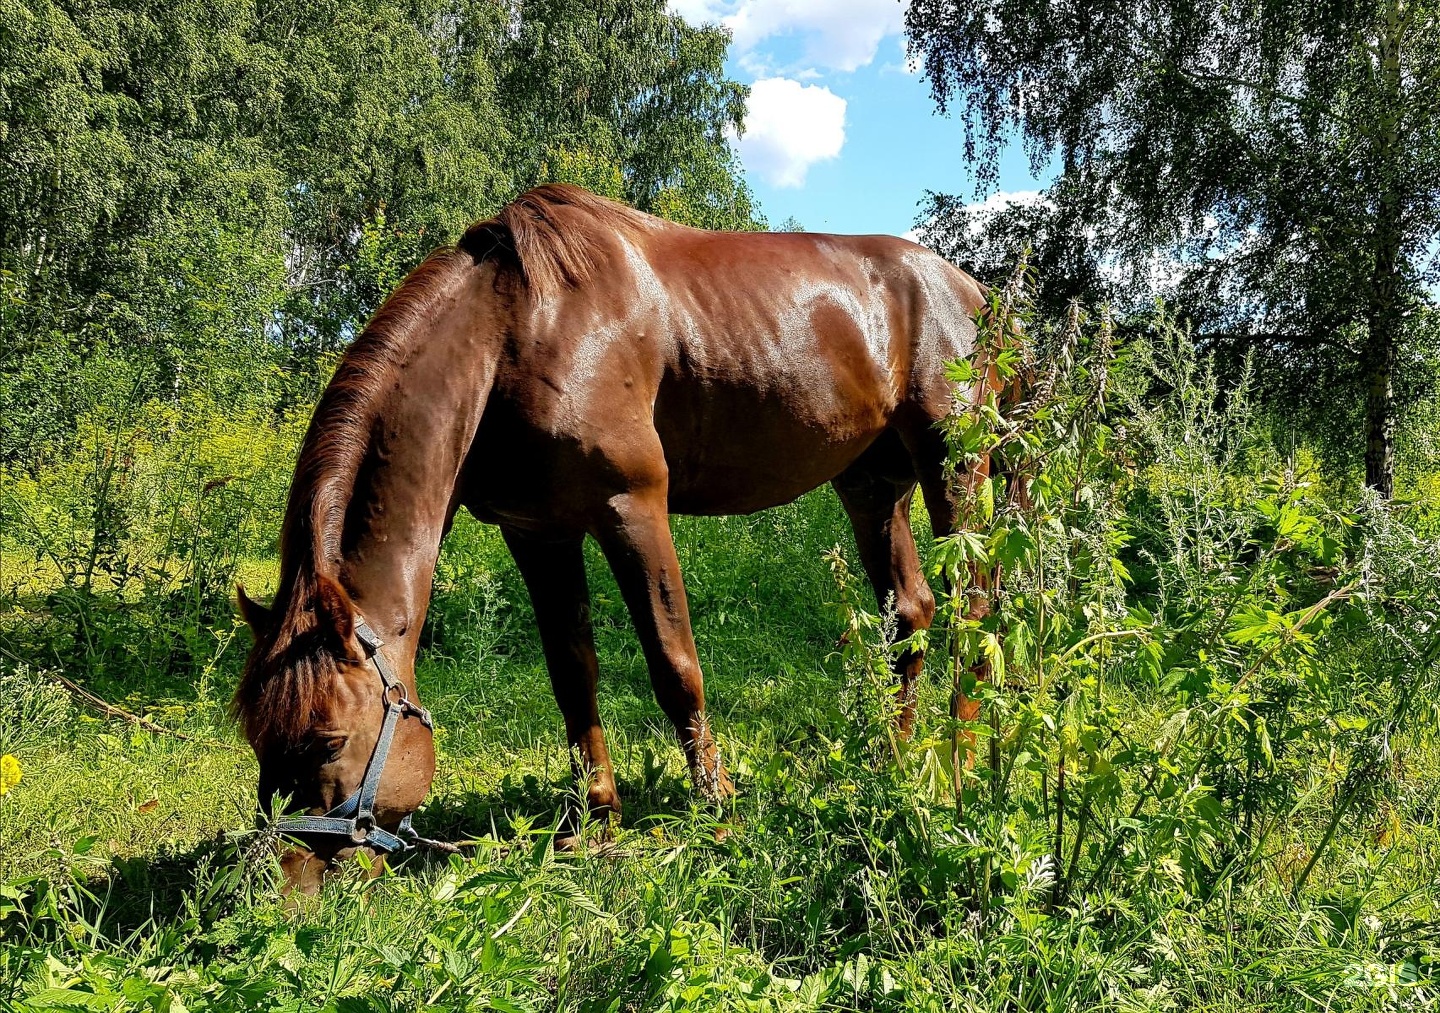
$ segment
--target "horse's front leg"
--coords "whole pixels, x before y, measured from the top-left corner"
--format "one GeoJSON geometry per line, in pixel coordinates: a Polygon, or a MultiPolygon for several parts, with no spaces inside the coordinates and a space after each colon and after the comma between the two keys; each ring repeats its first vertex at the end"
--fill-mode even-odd
{"type": "MultiPolygon", "coordinates": [[[[600,821],[619,814],[621,805],[611,761],[600,720],[596,695],[598,667],[590,615],[590,602],[583,557],[583,536],[546,538],[503,526],[503,534],[530,593],[555,698],[564,716],[574,772],[585,788],[591,813],[600,821]]],[[[564,848],[578,844],[578,813],[567,812],[556,846],[564,848]]]]}
{"type": "Polygon", "coordinates": [[[656,698],[674,725],[687,758],[695,789],[708,800],[717,800],[734,793],[717,750],[705,712],[703,678],[693,638],[684,586],[670,531],[664,484],[643,491],[623,494],[610,499],[606,520],[594,532],[616,577],[641,641],[656,698]]]}

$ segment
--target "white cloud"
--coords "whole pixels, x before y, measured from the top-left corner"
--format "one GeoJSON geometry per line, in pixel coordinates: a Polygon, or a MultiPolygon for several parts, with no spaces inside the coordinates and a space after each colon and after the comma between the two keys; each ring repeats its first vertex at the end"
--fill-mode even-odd
{"type": "Polygon", "coordinates": [[[838,157],[845,140],[846,100],[824,87],[776,77],[759,80],[752,84],[744,134],[737,143],[744,165],[775,187],[801,187],[811,164],[838,157]]]}
{"type": "MultiPolygon", "coordinates": [[[[989,195],[981,201],[972,202],[966,205],[968,216],[965,228],[968,235],[977,237],[991,218],[1013,206],[1049,205],[1049,200],[1042,192],[1035,190],[1021,190],[1017,191],[998,191],[989,195]]],[[[918,224],[918,229],[923,230],[931,223],[927,220],[918,224]]]]}
{"type": "Polygon", "coordinates": [[[768,39],[797,34],[803,39],[804,62],[809,65],[847,72],[872,63],[882,39],[901,32],[908,0],[670,0],[668,8],[693,23],[719,22],[732,31],[735,47],[744,64],[747,55],[768,39]]]}
{"type": "MultiPolygon", "coordinates": [[[[1100,258],[1097,266],[1100,276],[1123,291],[1159,293],[1171,288],[1181,280],[1187,265],[1173,253],[1163,250],[1155,250],[1136,261],[1114,253],[1100,258]]],[[[1031,190],[995,192],[983,200],[967,204],[967,210],[972,214],[966,228],[970,235],[977,235],[988,219],[1012,206],[1054,206],[1043,192],[1031,190]]],[[[1094,228],[1087,228],[1084,233],[1087,244],[1094,246],[1100,243],[1094,228]]]]}
{"type": "Polygon", "coordinates": [[[887,62],[880,67],[882,73],[892,73],[899,74],[909,77],[914,77],[920,74],[922,67],[921,63],[907,51],[902,44],[899,59],[893,62],[887,62]]]}
{"type": "Polygon", "coordinates": [[[667,6],[670,12],[679,15],[692,24],[697,25],[719,21],[724,12],[724,4],[715,2],[711,0],[668,0],[667,6]]]}
{"type": "Polygon", "coordinates": [[[902,38],[899,43],[900,58],[897,64],[887,65],[907,76],[915,77],[921,73],[922,66],[921,59],[910,50],[906,41],[902,38]]]}

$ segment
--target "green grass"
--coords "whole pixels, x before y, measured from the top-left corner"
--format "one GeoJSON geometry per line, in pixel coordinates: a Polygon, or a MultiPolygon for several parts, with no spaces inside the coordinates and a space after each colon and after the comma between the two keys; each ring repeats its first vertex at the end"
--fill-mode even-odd
{"type": "MultiPolygon", "coordinates": [[[[0,1009],[546,1010],[903,1010],[1420,1010],[1437,1001],[1431,975],[1440,910],[1440,753],[1431,745],[1399,741],[1390,786],[1342,829],[1342,840],[1299,897],[1287,885],[1323,827],[1335,773],[1316,766],[1305,806],[1254,873],[1204,895],[1180,892],[1164,864],[1051,907],[1044,886],[1014,885],[983,918],[969,899],[935,885],[965,846],[939,816],[949,806],[918,781],[871,773],[843,744],[852,730],[840,708],[852,676],[836,653],[845,625],[822,553],[850,537],[829,491],[757,517],[676,521],[715,728],[741,794],[720,818],[733,832],[717,843],[715,815],[692,804],[678,747],[651,696],[643,662],[614,585],[595,553],[589,558],[602,674],[601,703],[626,807],[624,823],[607,848],[557,857],[546,837],[571,786],[561,730],[523,588],[494,530],[458,524],[438,576],[433,646],[419,673],[421,694],[437,715],[441,761],[434,792],[416,822],[427,835],[478,840],[461,859],[418,854],[372,885],[355,872],[293,910],[276,894],[272,868],[251,834],[255,764],[223,713],[241,644],[230,645],[212,679],[131,676],[125,703],[190,738],[161,735],[83,713],[39,673],[10,668],[0,689],[0,750],[20,757],[25,779],[0,802],[0,1009]]],[[[1159,728],[1173,705],[1153,688],[1109,687],[1135,729],[1159,728]]],[[[1021,842],[1048,834],[1045,819],[1020,813],[996,833],[1021,842]]],[[[923,693],[924,727],[936,725],[948,691],[931,679],[923,693]]]]}

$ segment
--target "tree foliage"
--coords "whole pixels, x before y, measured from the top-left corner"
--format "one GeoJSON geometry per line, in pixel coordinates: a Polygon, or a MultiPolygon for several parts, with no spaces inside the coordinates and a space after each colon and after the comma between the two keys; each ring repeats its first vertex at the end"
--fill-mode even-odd
{"type": "Polygon", "coordinates": [[[50,0],[0,0],[0,292],[0,397],[7,405],[0,462],[32,463],[73,434],[75,421],[110,379],[124,373],[140,385],[125,397],[177,396],[191,384],[226,385],[225,397],[253,393],[271,364],[299,371],[313,389],[316,355],[338,348],[417,259],[524,189],[547,179],[573,179],[678,220],[721,227],[757,227],[758,216],[725,137],[742,123],[746,90],[723,74],[727,37],[716,28],[692,28],[658,1],[585,5],[554,0],[358,0],[81,3],[50,0]]]}
{"type": "Polygon", "coordinates": [[[993,184],[1003,142],[1018,129],[1037,169],[1058,152],[1063,175],[1049,197],[1077,223],[1067,228],[1068,243],[1093,245],[1125,276],[1151,273],[1210,338],[1263,349],[1279,389],[1303,390],[1322,416],[1331,405],[1363,405],[1367,484],[1391,491],[1396,374],[1414,373],[1424,355],[1417,343],[1429,329],[1413,327],[1438,276],[1434,242],[1440,223],[1440,10],[1427,0],[1347,0],[1319,5],[1269,0],[1237,5],[1219,0],[1169,0],[1163,3],[1066,0],[1036,8],[1006,0],[961,5],[947,0],[916,0],[908,12],[908,30],[939,104],[962,113],[968,152],[993,184]]]}

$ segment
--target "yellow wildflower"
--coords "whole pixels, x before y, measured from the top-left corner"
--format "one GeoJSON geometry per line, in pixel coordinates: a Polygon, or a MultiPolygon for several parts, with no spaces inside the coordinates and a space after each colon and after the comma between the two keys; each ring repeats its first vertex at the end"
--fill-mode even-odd
{"type": "Polygon", "coordinates": [[[4,795],[18,784],[22,778],[22,771],[20,763],[14,755],[6,754],[0,757],[0,795],[4,795]]]}

